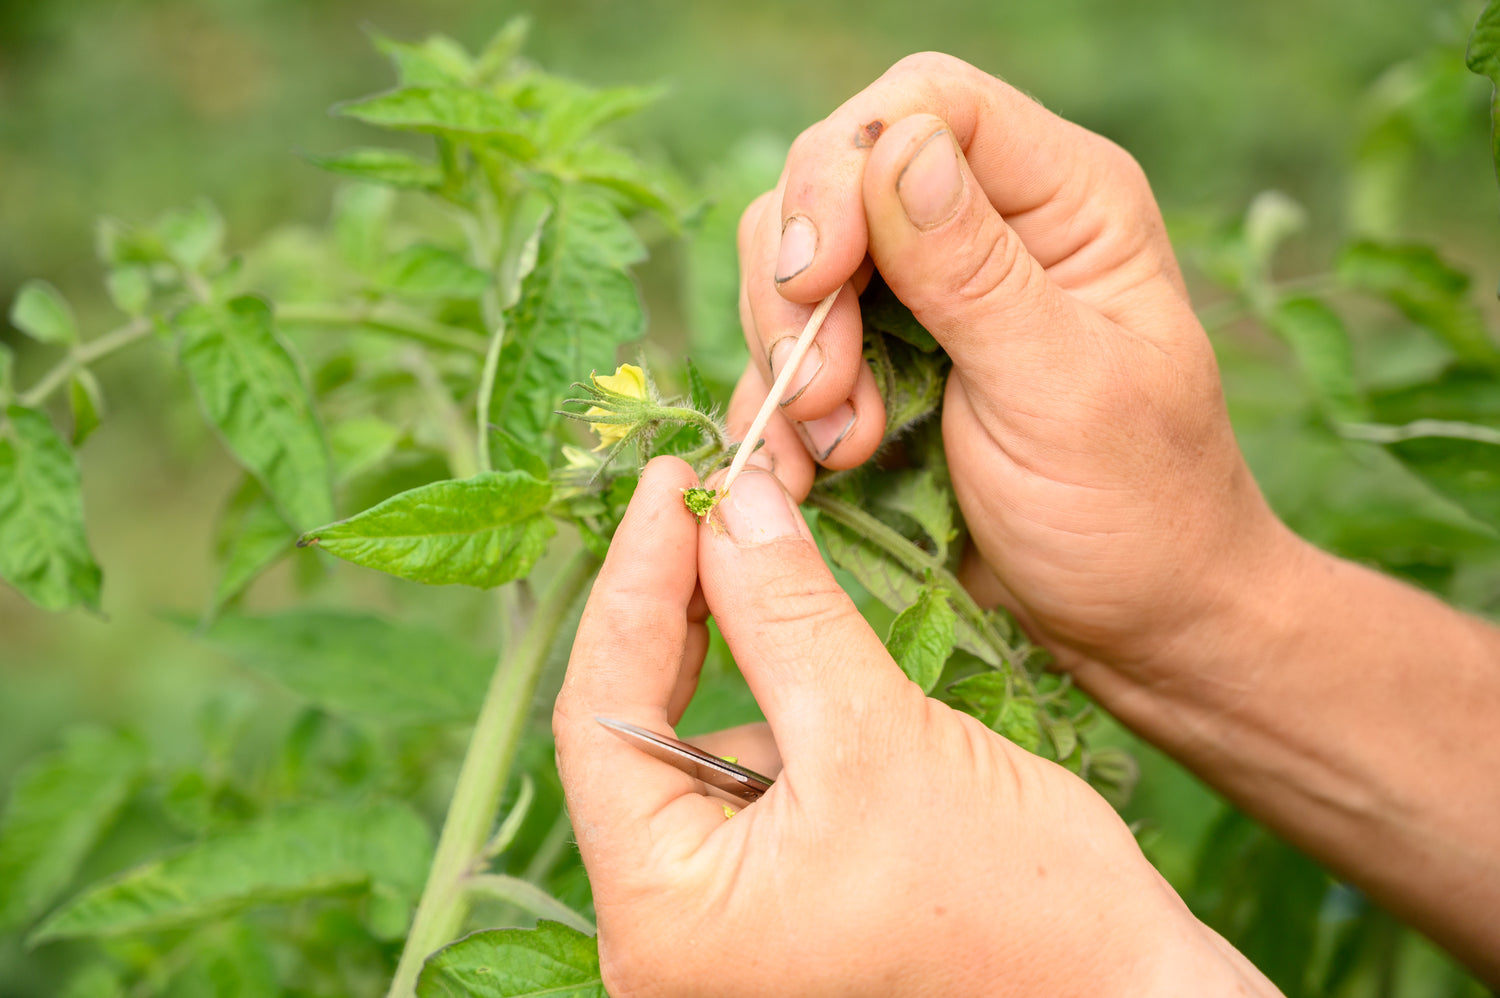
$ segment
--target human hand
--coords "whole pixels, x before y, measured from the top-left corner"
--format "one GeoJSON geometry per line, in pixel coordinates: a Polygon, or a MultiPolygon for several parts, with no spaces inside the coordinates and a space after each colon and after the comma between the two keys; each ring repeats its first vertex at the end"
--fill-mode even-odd
{"type": "Polygon", "coordinates": [[[679,490],[697,483],[687,464],[665,457],[647,466],[584,612],[554,719],[559,764],[577,840],[593,886],[605,985],[612,995],[879,995],[1218,993],[1266,985],[1242,959],[1196,921],[1144,859],[1124,823],[1087,784],[924,695],[906,679],[824,565],[796,506],[771,474],[749,470],[719,506],[716,522],[699,526],[684,508],[679,490]],[[690,700],[707,643],[706,619],[711,612],[769,722],[700,741],[777,778],[771,791],[727,820],[722,803],[692,778],[626,745],[594,720],[604,714],[666,732],[690,700]]]}
{"type": "MultiPolygon", "coordinates": [[[[943,435],[955,491],[975,546],[963,576],[980,601],[1005,605],[1093,689],[1101,681],[1088,666],[1103,661],[1149,682],[1164,649],[1187,646],[1190,632],[1215,633],[1216,618],[1251,576],[1281,562],[1294,539],[1270,513],[1248,471],[1229,425],[1213,353],[1193,312],[1148,183],[1136,163],[1117,146],[1050,113],[1009,86],[953,58],[929,54],[906,59],[796,140],[777,188],[750,206],[741,223],[742,310],[752,361],[731,408],[731,426],[743,427],[766,393],[778,357],[816,302],[845,283],[862,288],[872,265],[954,359],[943,408],[943,435]]],[[[814,454],[830,468],[850,468],[870,458],[885,424],[872,377],[861,360],[858,299],[846,290],[833,310],[767,441],[777,473],[796,495],[811,486],[814,454]]]]}

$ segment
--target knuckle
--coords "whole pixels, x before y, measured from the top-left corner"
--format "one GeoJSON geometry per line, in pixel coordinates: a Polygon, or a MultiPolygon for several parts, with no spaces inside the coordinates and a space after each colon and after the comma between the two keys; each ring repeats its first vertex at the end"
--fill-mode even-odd
{"type": "Polygon", "coordinates": [[[920,79],[939,81],[966,75],[975,71],[971,65],[956,57],[936,51],[924,51],[905,56],[896,62],[891,68],[888,75],[899,76],[912,76],[920,79]]]}

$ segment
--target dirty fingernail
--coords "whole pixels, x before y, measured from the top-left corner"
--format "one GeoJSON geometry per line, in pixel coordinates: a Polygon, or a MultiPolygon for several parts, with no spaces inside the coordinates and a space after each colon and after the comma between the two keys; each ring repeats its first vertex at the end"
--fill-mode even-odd
{"type": "Polygon", "coordinates": [[[956,211],[963,185],[955,145],[947,129],[942,129],[929,136],[912,156],[897,180],[897,192],[909,220],[918,228],[930,228],[948,219],[956,211]]]}
{"type": "Polygon", "coordinates": [[[856,422],[856,414],[850,403],[846,402],[840,405],[828,415],[816,420],[800,423],[801,429],[816,459],[821,462],[827,459],[835,448],[844,440],[856,422]]]}
{"type": "Polygon", "coordinates": [[[775,281],[780,284],[796,276],[811,266],[817,247],[818,238],[816,229],[807,217],[795,214],[783,224],[775,281]]]}
{"type": "MultiPolygon", "coordinates": [[[[820,346],[814,341],[804,355],[788,386],[786,393],[779,401],[780,406],[785,406],[795,401],[808,387],[823,365],[824,357],[820,346]]],[[[770,353],[770,362],[773,380],[779,376],[787,358],[795,347],[797,337],[787,336],[777,341],[772,347],[770,353]]]]}
{"type": "Polygon", "coordinates": [[[795,535],[798,531],[799,514],[795,509],[789,496],[773,474],[747,467],[724,496],[716,509],[719,521],[732,539],[739,545],[753,545],[795,535]]]}

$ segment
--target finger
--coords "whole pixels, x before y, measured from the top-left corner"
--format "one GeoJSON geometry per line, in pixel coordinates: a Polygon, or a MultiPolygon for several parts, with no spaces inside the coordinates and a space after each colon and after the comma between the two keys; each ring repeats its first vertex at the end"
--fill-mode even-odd
{"type": "MultiPolygon", "coordinates": [[[[871,372],[863,359],[863,329],[857,294],[867,284],[874,267],[870,264],[858,269],[834,303],[781,399],[781,410],[816,461],[836,470],[857,466],[873,455],[884,435],[884,407],[871,372]]],[[[751,359],[767,386],[780,374],[814,308],[784,300],[768,283],[753,276],[772,264],[768,259],[756,260],[755,253],[771,245],[769,237],[756,231],[774,217],[775,191],[754,202],[742,220],[740,231],[741,260],[745,276],[741,284],[740,311],[751,359]]]]}
{"type": "Polygon", "coordinates": [[[781,759],[769,725],[763,722],[756,722],[702,735],[687,739],[690,743],[711,753],[739,764],[773,779],[780,773],[782,766],[781,759]]]}
{"type": "Polygon", "coordinates": [[[786,256],[779,292],[790,301],[813,303],[849,278],[866,252],[868,232],[859,194],[866,160],[892,125],[916,113],[941,115],[974,170],[979,191],[1010,224],[1025,247],[1059,285],[1104,312],[1133,296],[1130,270],[1164,275],[1177,294],[1183,294],[1181,279],[1149,186],[1138,166],[1116,145],[1055,115],[1004,82],[952,57],[926,52],[901,60],[877,81],[798,137],[788,158],[777,225],[802,218],[812,231],[793,225],[780,239],[777,257],[786,256]]]}
{"type": "Polygon", "coordinates": [[[787,766],[816,757],[847,757],[850,747],[902,725],[913,705],[924,701],[920,688],[908,681],[823,562],[800,511],[772,474],[748,469],[721,502],[712,521],[699,528],[699,569],[702,586],[714,618],[770,725],[787,766]]]}
{"type": "Polygon", "coordinates": [[[706,624],[708,613],[707,605],[700,586],[696,588],[687,608],[688,627],[676,681],[668,709],[668,720],[674,726],[678,723],[690,704],[696,692],[709,643],[709,634],[706,624]]]}
{"type": "MultiPolygon", "coordinates": [[[[763,432],[764,445],[751,459],[752,464],[769,469],[781,480],[785,488],[800,501],[810,491],[816,470],[815,464],[790,422],[780,413],[775,413],[763,432]]],[[[726,414],[726,420],[731,436],[741,440],[757,413],[767,393],[767,385],[757,366],[751,362],[731,395],[726,414]]]]}
{"type": "MultiPolygon", "coordinates": [[[[872,256],[893,290],[947,350],[974,406],[1013,421],[1030,419],[1042,391],[1048,419],[1096,418],[1129,353],[1162,356],[1135,331],[1127,331],[1062,290],[985,196],[948,123],[930,115],[913,115],[889,127],[871,154],[863,180],[872,256]]],[[[1170,309],[1159,309],[1157,320],[1175,332],[1182,325],[1170,309]]]]}
{"type": "Polygon", "coordinates": [[[691,777],[627,745],[595,720],[598,715],[613,716],[663,733],[668,730],[667,717],[692,631],[705,629],[703,616],[694,617],[692,606],[697,583],[697,524],[682,502],[681,489],[697,483],[689,466],[676,458],[659,458],[647,465],[595,583],[581,620],[553,719],[559,765],[575,830],[586,863],[612,860],[642,847],[639,838],[650,818],[679,800],[688,804],[680,824],[685,834],[706,833],[721,816],[691,777]]]}

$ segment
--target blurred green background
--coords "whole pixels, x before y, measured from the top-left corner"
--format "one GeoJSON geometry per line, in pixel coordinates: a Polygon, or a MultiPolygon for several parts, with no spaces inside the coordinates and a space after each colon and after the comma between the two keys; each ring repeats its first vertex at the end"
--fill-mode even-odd
{"type": "MultiPolygon", "coordinates": [[[[1007,79],[1059,113],[1114,139],[1140,159],[1184,247],[1237,218],[1257,192],[1276,187],[1307,207],[1310,225],[1278,263],[1283,279],[1326,270],[1329,250],[1350,232],[1427,241],[1472,270],[1486,291],[1500,274],[1495,178],[1488,151],[1487,84],[1462,69],[1461,48],[1480,4],[1426,0],[1267,0],[1254,4],[1097,0],[758,3],[580,0],[520,3],[263,0],[52,0],[0,5],[0,302],[30,276],[46,276],[74,302],[90,335],[112,324],[91,246],[98,215],[142,221],[203,194],[223,207],[233,246],[245,246],[278,227],[324,221],[336,182],[304,162],[299,153],[335,151],[366,137],[358,126],[325,113],[335,102],[387,87],[392,76],[367,31],[408,39],[441,30],[474,47],[515,13],[534,19],[528,54],[551,70],[600,84],[664,82],[668,96],[626,129],[633,144],[721,196],[719,211],[733,213],[773,176],[789,140],[912,50],[945,50],[1007,79]]],[[[214,576],[211,526],[235,475],[174,374],[152,358],[128,353],[101,367],[111,412],[81,453],[91,544],[105,571],[104,618],[77,612],[50,618],[0,586],[0,791],[20,761],[51,744],[60,726],[82,720],[137,727],[168,757],[201,751],[201,732],[247,700],[277,695],[186,637],[164,615],[199,612],[214,576]]],[[[1384,564],[1487,614],[1500,611],[1500,563],[1492,538],[1377,469],[1352,463],[1309,426],[1308,403],[1280,348],[1263,333],[1229,323],[1216,336],[1238,430],[1271,500],[1298,530],[1347,554],[1384,564]]],[[[1218,813],[1207,794],[1171,766],[1152,758],[1132,813],[1146,820],[1145,842],[1170,875],[1185,877],[1198,842],[1218,813]]],[[[688,315],[676,275],[690,250],[666,245],[643,275],[657,341],[682,343],[688,315]]],[[[1432,355],[1375,327],[1359,342],[1362,371],[1373,384],[1392,383],[1435,362],[1432,355]]],[[[469,593],[401,593],[437,621],[484,613],[469,593]]],[[[0,335],[20,353],[18,382],[25,386],[50,361],[7,328],[0,335]]],[[[252,594],[252,606],[276,605],[289,584],[283,569],[252,594]]],[[[127,840],[108,847],[98,866],[108,870],[134,855],[127,840]]],[[[1226,297],[1193,273],[1200,308],[1226,297]]],[[[371,602],[393,599],[380,581],[367,583],[371,602]]],[[[1443,963],[1414,943],[1417,967],[1443,963]]],[[[1411,987],[1449,979],[1437,970],[1411,987]]]]}

